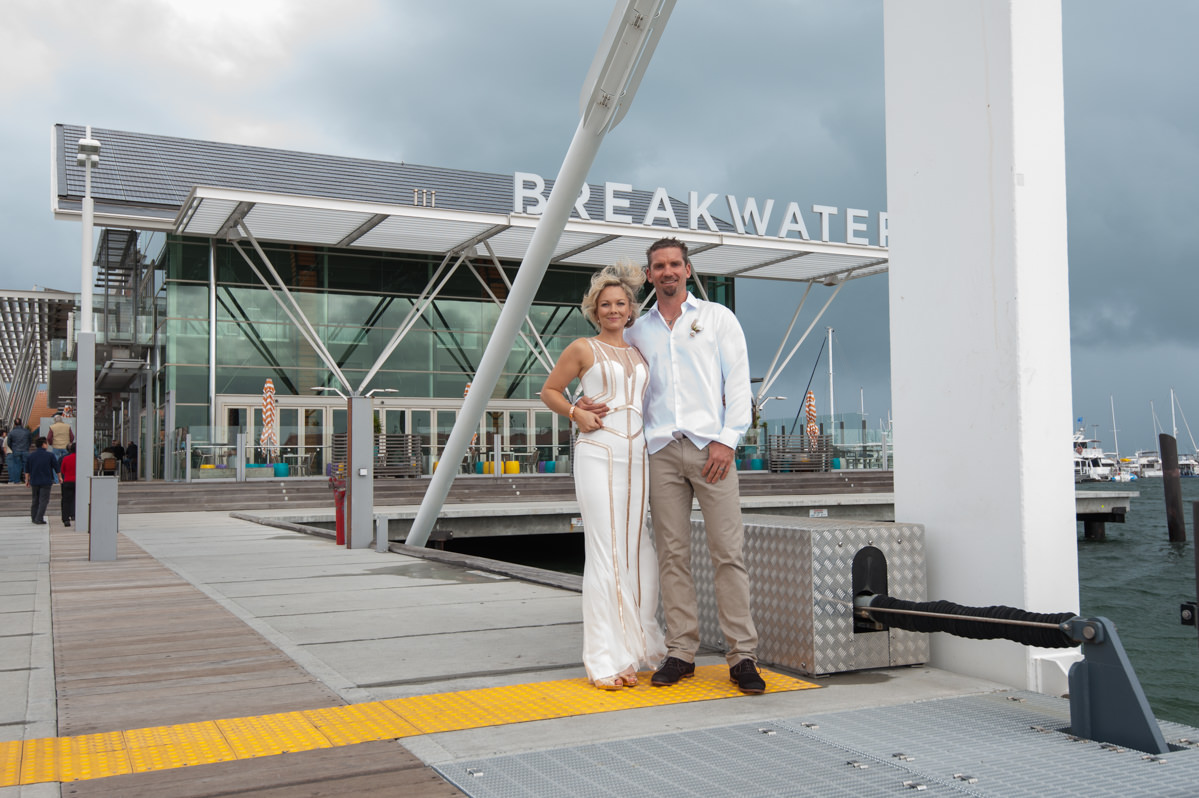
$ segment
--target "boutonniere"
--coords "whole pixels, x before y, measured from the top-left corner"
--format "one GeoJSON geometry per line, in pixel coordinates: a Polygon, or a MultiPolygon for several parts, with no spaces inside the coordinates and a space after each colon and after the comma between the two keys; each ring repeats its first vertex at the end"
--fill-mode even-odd
{"type": "Polygon", "coordinates": [[[690,337],[695,337],[699,333],[703,331],[697,320],[691,323],[690,328],[691,330],[690,337]]]}

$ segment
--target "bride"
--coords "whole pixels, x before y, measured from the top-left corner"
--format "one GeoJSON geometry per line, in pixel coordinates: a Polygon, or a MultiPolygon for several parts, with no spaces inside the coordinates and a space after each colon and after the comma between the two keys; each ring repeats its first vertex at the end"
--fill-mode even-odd
{"type": "Polygon", "coordinates": [[[573,456],[576,493],[583,517],[586,554],[582,598],[584,629],[583,661],[592,684],[601,689],[614,690],[638,684],[638,668],[654,670],[666,654],[663,633],[656,619],[658,600],[658,568],[646,526],[648,461],[640,411],[648,379],[648,367],[638,350],[625,342],[623,332],[634,320],[637,293],[646,279],[641,267],[624,261],[597,272],[581,305],[585,317],[600,330],[595,337],[577,339],[567,346],[541,390],[541,399],[552,411],[570,418],[580,429],[573,456]],[[609,408],[603,418],[570,403],[565,390],[577,378],[586,397],[609,408]]]}

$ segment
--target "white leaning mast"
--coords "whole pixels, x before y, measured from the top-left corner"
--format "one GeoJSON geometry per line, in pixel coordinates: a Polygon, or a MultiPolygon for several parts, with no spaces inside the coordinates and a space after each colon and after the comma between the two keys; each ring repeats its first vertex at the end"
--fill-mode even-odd
{"type": "Polygon", "coordinates": [[[435,471],[406,541],[408,545],[425,546],[454,477],[496,385],[503,366],[530,307],[605,134],[621,121],[628,109],[676,0],[618,0],[579,97],[581,118],[541,217],[460,411],[440,458],[441,467],[435,471]]]}

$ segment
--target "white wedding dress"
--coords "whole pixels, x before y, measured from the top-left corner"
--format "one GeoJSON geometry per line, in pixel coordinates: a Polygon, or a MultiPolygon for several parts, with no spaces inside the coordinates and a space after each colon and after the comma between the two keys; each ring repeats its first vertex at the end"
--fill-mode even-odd
{"type": "Polygon", "coordinates": [[[637,670],[657,669],[666,652],[663,633],[656,619],[658,603],[658,567],[646,525],[648,458],[642,424],[642,402],[648,379],[648,366],[634,346],[619,348],[588,338],[596,362],[580,377],[584,396],[609,406],[601,429],[578,435],[574,452],[576,493],[583,519],[586,551],[582,598],[584,629],[583,661],[591,680],[614,676],[631,667],[637,670]]]}

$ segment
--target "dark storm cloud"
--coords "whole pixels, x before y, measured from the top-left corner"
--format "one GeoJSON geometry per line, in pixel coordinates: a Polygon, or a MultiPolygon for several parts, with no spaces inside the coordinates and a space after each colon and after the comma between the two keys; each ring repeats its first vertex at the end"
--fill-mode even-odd
{"type": "MultiPolygon", "coordinates": [[[[76,288],[79,277],[79,228],[49,219],[49,125],[63,122],[496,172],[556,173],[577,122],[578,93],[614,4],[544,0],[454,2],[214,3],[184,19],[183,6],[148,0],[94,1],[89,22],[60,0],[14,0],[0,36],[0,112],[0,233],[6,242],[4,286],[76,288]],[[197,25],[220,12],[239,23],[197,25]]],[[[1191,222],[1199,178],[1199,87],[1191,57],[1199,5],[1188,0],[1065,0],[1063,5],[1074,413],[1099,426],[1106,445],[1111,446],[1109,396],[1115,395],[1124,451],[1154,444],[1149,400],[1167,417],[1171,384],[1199,417],[1191,222]]],[[[607,138],[590,176],[683,195],[691,191],[885,211],[882,0],[729,3],[718,0],[686,0],[678,3],[629,116],[607,138]]],[[[847,285],[770,394],[790,397],[770,405],[767,417],[793,417],[827,326],[834,326],[837,409],[858,409],[860,387],[874,427],[890,406],[887,278],[874,276],[847,285]]],[[[742,280],[736,290],[758,377],[766,371],[802,291],[802,286],[742,280]]],[[[815,288],[797,328],[804,329],[830,289],[815,288]]],[[[823,401],[828,379],[822,362],[815,381],[823,401]]]]}
{"type": "MultiPolygon", "coordinates": [[[[1199,415],[1199,355],[1195,332],[1196,273],[1191,219],[1199,197],[1199,90],[1192,58],[1194,32],[1199,26],[1199,5],[1184,1],[1137,3],[1109,0],[1066,0],[1063,10],[1074,412],[1088,427],[1094,423],[1107,448],[1115,446],[1110,407],[1114,397],[1121,452],[1157,445],[1150,402],[1169,431],[1169,388],[1174,385],[1194,415],[1199,415]]],[[[1180,428],[1180,450],[1191,450],[1189,436],[1180,428]]]]}

